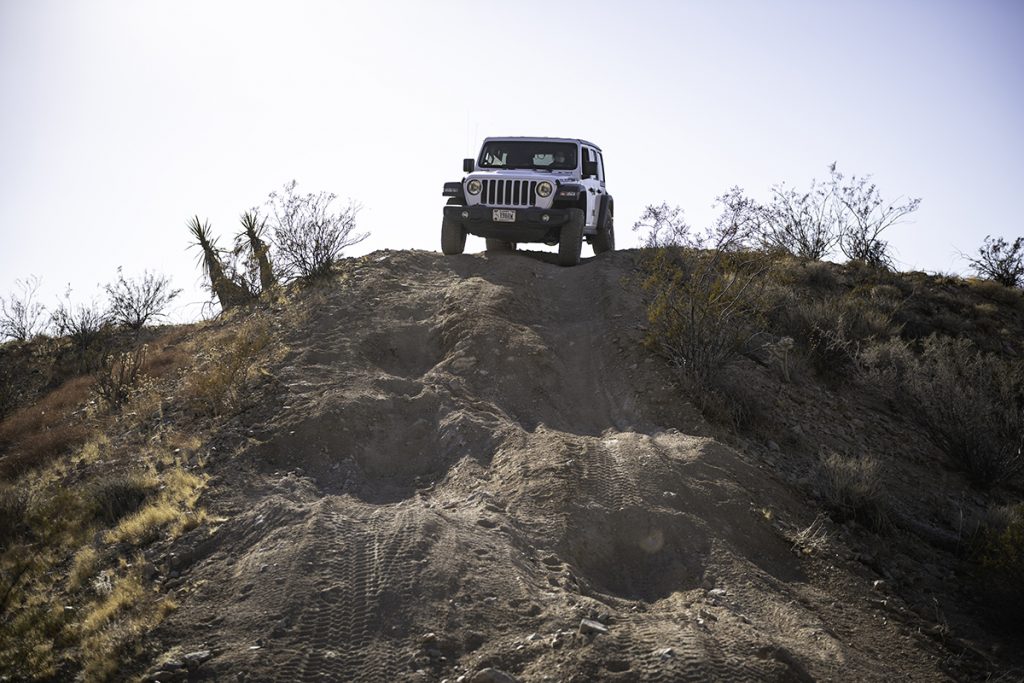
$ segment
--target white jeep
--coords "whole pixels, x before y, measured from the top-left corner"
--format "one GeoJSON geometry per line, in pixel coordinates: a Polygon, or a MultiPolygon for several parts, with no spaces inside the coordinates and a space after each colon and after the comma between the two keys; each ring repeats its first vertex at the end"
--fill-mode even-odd
{"type": "Polygon", "coordinates": [[[601,149],[592,143],[577,139],[529,137],[485,138],[478,159],[464,159],[463,170],[467,175],[462,181],[445,183],[443,195],[449,198],[444,210],[441,241],[443,254],[463,254],[467,234],[485,237],[487,251],[510,251],[520,242],[540,242],[558,246],[558,263],[567,266],[579,264],[583,240],[590,242],[596,255],[614,249],[613,198],[607,193],[601,149]]]}

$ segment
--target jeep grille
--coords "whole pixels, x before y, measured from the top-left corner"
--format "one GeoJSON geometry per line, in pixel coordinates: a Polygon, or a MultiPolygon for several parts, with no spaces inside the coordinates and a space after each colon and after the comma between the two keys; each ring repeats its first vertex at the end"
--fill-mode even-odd
{"type": "Polygon", "coordinates": [[[537,181],[496,179],[482,179],[481,203],[491,206],[534,206],[536,202],[536,189],[537,181]]]}

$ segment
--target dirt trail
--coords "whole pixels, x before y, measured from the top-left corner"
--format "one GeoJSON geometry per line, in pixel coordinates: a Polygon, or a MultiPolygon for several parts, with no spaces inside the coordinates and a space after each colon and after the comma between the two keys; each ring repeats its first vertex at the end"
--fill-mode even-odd
{"type": "Polygon", "coordinates": [[[695,411],[675,394],[663,369],[639,348],[642,307],[623,281],[634,273],[636,254],[616,252],[566,270],[537,254],[443,256],[427,252],[383,252],[354,265],[290,335],[290,354],[274,372],[285,388],[273,417],[246,426],[249,440],[234,457],[218,460],[225,521],[209,540],[184,539],[187,582],[178,599],[183,605],[155,634],[169,655],[207,647],[215,653],[200,673],[230,680],[454,680],[489,666],[527,681],[900,680],[943,680],[940,649],[894,599],[880,600],[863,568],[838,558],[799,558],[777,524],[780,516],[806,527],[814,513],[762,466],[710,438],[695,411]],[[579,634],[582,618],[602,622],[608,633],[579,634]]]}

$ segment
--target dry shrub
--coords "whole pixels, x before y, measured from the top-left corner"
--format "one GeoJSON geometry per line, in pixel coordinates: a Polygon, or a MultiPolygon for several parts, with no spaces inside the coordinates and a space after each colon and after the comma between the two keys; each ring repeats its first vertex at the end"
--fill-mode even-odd
{"type": "Polygon", "coordinates": [[[207,415],[221,415],[237,407],[241,402],[244,386],[263,358],[273,339],[266,325],[256,321],[248,321],[233,330],[233,336],[208,344],[208,349],[203,352],[200,361],[186,378],[182,394],[187,404],[197,413],[207,415]]]}
{"type": "MultiPolygon", "coordinates": [[[[977,351],[970,341],[932,335],[924,341],[922,355],[910,358],[894,347],[891,365],[894,376],[900,379],[899,390],[927,427],[933,440],[977,482],[987,484],[1004,481],[1019,472],[1024,465],[1024,364],[977,351]]],[[[879,364],[879,359],[864,359],[869,368],[879,364]]]]}
{"type": "Polygon", "coordinates": [[[143,372],[146,365],[148,346],[142,345],[134,350],[108,355],[104,360],[98,374],[93,390],[107,405],[112,411],[118,409],[123,403],[129,399],[143,372]]]}
{"type": "Polygon", "coordinates": [[[113,525],[127,515],[136,512],[158,485],[156,477],[140,472],[122,472],[108,475],[94,482],[88,487],[87,494],[94,507],[96,518],[106,525],[113,525]]]}
{"type": "Polygon", "coordinates": [[[821,457],[818,470],[818,487],[824,503],[841,520],[855,520],[875,531],[880,531],[888,526],[889,506],[882,484],[882,478],[876,461],[872,457],[851,458],[829,451],[821,457]]]}

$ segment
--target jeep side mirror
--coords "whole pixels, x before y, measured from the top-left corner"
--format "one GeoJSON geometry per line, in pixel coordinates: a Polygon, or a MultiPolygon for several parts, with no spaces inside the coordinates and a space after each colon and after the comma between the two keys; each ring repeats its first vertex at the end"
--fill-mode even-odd
{"type": "Polygon", "coordinates": [[[470,173],[474,171],[475,164],[475,160],[471,158],[468,158],[463,160],[463,171],[466,173],[470,173]]]}
{"type": "Polygon", "coordinates": [[[583,161],[582,172],[583,177],[596,177],[598,173],[598,165],[596,161],[585,160],[583,161]]]}

